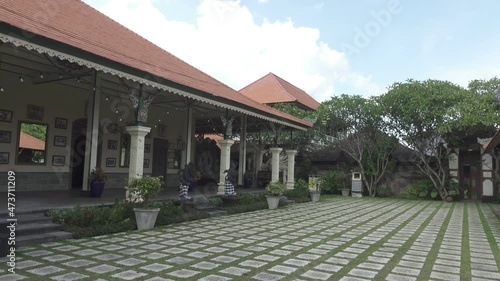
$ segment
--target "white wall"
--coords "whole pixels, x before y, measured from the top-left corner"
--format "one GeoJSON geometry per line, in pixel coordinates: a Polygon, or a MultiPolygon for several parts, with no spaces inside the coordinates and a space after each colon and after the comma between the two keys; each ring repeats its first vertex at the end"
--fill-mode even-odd
{"type": "Polygon", "coordinates": [[[0,92],[0,109],[13,111],[13,118],[12,123],[0,122],[0,130],[12,131],[12,135],[11,144],[0,143],[0,152],[10,152],[10,160],[8,165],[0,165],[0,171],[14,170],[18,172],[69,172],[69,163],[70,159],[72,123],[75,120],[84,117],[85,102],[90,96],[90,91],[69,87],[62,86],[55,83],[50,83],[37,85],[33,85],[31,79],[27,77],[23,77],[24,83],[20,82],[18,76],[13,74],[0,71],[2,87],[4,88],[4,92],[0,92]],[[47,147],[45,165],[15,165],[16,148],[18,140],[18,129],[20,121],[48,124],[47,147]],[[42,121],[27,119],[27,104],[44,107],[44,112],[42,121]],[[53,155],[65,155],[65,165],[61,167],[59,166],[52,166],[52,159],[53,155]],[[67,137],[67,143],[66,147],[57,147],[53,146],[55,135],[67,137]],[[55,129],[55,117],[63,118],[68,120],[68,125],[67,129],[55,129]]]}
{"type": "MultiPolygon", "coordinates": [[[[0,165],[0,172],[11,170],[19,172],[70,172],[69,164],[71,155],[72,122],[85,117],[85,108],[91,115],[91,105],[86,106],[91,97],[91,90],[84,90],[53,83],[33,85],[31,79],[24,77],[24,82],[20,83],[18,76],[0,71],[1,78],[0,82],[5,91],[0,93],[0,109],[13,111],[13,118],[12,123],[0,122],[0,130],[12,131],[12,138],[10,144],[0,143],[0,152],[10,152],[10,161],[8,165],[0,165]],[[20,121],[43,123],[48,125],[46,165],[15,165],[15,153],[18,140],[18,127],[20,121]],[[27,104],[41,106],[45,109],[42,121],[27,119],[27,104]],[[67,147],[53,147],[54,135],[67,137],[67,147]],[[65,155],[65,163],[64,167],[52,166],[52,155],[65,155]],[[68,129],[58,129],[54,127],[56,117],[68,119],[68,129]]],[[[120,157],[119,153],[121,133],[111,134],[106,129],[108,123],[118,123],[120,129],[134,122],[134,113],[129,101],[114,97],[106,101],[107,92],[101,92],[100,124],[103,128],[101,138],[102,145],[101,166],[108,173],[128,173],[128,167],[119,168],[120,157]],[[107,150],[108,139],[118,141],[117,150],[107,150]],[[106,166],[106,158],[116,158],[116,166],[111,168],[106,166]],[[124,121],[119,121],[120,116],[124,121]],[[117,116],[116,111],[120,111],[117,116]]],[[[148,122],[151,127],[151,138],[146,138],[146,144],[151,145],[151,152],[145,154],[145,159],[149,159],[149,168],[144,168],[144,173],[152,173],[153,138],[159,138],[168,139],[171,150],[175,145],[180,133],[185,142],[186,123],[186,111],[169,110],[168,116],[164,109],[152,106],[149,113],[148,122]],[[162,124],[166,126],[166,137],[158,137],[158,128],[153,127],[160,116],[162,124]]],[[[168,173],[177,173],[176,169],[169,169],[168,173]]]]}

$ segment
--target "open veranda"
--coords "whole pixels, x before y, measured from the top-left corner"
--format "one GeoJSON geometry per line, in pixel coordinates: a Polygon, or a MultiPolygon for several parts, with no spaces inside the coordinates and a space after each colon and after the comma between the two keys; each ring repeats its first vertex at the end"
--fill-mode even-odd
{"type": "Polygon", "coordinates": [[[0,280],[253,280],[500,280],[500,223],[492,209],[497,206],[481,203],[426,201],[363,198],[359,199],[334,197],[315,203],[296,204],[274,210],[266,210],[194,221],[161,227],[146,231],[134,231],[78,240],[70,240],[26,247],[19,252],[15,275],[9,275],[5,269],[0,272],[0,280]]]}

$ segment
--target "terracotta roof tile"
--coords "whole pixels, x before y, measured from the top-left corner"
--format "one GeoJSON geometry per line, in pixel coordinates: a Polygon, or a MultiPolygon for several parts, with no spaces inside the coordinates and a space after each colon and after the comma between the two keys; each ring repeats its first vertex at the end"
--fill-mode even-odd
{"type": "Polygon", "coordinates": [[[270,73],[245,87],[239,91],[242,94],[264,104],[280,103],[293,102],[297,102],[310,109],[315,110],[319,107],[319,103],[304,91],[278,76],[272,73],[270,73]]]}
{"type": "Polygon", "coordinates": [[[19,147],[22,148],[44,151],[45,149],[45,142],[30,135],[20,131],[19,147]]]}
{"type": "Polygon", "coordinates": [[[21,29],[59,42],[138,70],[143,71],[173,82],[244,105],[252,107],[258,111],[266,113],[295,122],[307,127],[313,124],[261,104],[240,94],[233,89],[183,61],[97,11],[88,5],[78,0],[55,0],[46,5],[41,1],[2,0],[0,4],[0,21],[21,29]],[[47,6],[52,10],[47,12],[47,6]],[[41,12],[45,16],[40,16],[41,12]]]}
{"type": "Polygon", "coordinates": [[[488,150],[496,148],[500,143],[500,130],[498,130],[488,143],[484,144],[483,147],[486,150],[488,150]]]}

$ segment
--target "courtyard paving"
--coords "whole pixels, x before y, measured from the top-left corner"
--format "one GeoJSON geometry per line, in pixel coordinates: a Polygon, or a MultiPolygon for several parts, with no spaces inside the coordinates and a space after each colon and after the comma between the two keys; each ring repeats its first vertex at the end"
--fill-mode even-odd
{"type": "Polygon", "coordinates": [[[0,280],[148,280],[152,281],[171,280],[392,280],[500,280],[500,222],[493,213],[494,205],[470,203],[448,203],[432,201],[418,201],[371,199],[336,198],[316,203],[297,204],[275,210],[267,210],[195,221],[157,228],[147,231],[138,231],[78,240],[50,243],[24,248],[18,255],[16,275],[8,275],[5,269],[0,269],[0,280]]]}

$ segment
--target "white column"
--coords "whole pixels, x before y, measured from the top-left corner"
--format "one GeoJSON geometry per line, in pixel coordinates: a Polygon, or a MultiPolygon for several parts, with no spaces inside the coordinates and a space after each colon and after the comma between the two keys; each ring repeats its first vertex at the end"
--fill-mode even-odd
{"type": "Polygon", "coordinates": [[[289,189],[293,189],[294,187],[294,174],[295,156],[298,150],[287,150],[286,152],[288,160],[288,169],[287,167],[288,173],[286,185],[286,188],[289,189]]]}
{"type": "Polygon", "coordinates": [[[96,167],[97,163],[97,159],[99,126],[100,102],[100,88],[101,80],[96,71],[94,75],[95,83],[95,90],[93,90],[93,95],[91,96],[90,103],[92,106],[87,114],[88,114],[87,127],[87,136],[86,143],[87,141],[85,156],[84,169],[82,190],[89,190],[88,177],[91,171],[96,167]]]}
{"type": "Polygon", "coordinates": [[[230,151],[231,147],[234,143],[234,140],[225,139],[223,140],[219,140],[219,144],[221,148],[220,170],[219,175],[218,194],[221,195],[225,194],[224,191],[225,175],[224,171],[228,170],[230,167],[230,151]]]}
{"type": "Polygon", "coordinates": [[[243,177],[244,173],[246,170],[246,119],[247,115],[243,116],[242,115],[241,122],[240,145],[239,156],[239,168],[238,185],[243,185],[243,177]]]}
{"type": "Polygon", "coordinates": [[[282,148],[273,147],[275,148],[270,148],[270,150],[272,153],[272,169],[271,182],[275,182],[279,181],[279,175],[280,153],[282,150],[282,148]]]}
{"type": "Polygon", "coordinates": [[[192,107],[188,105],[187,112],[187,124],[186,143],[186,164],[190,163],[192,161],[191,157],[192,151],[192,134],[193,128],[192,111],[192,107]]]}
{"type": "Polygon", "coordinates": [[[139,126],[126,126],[126,131],[131,135],[130,150],[129,177],[129,179],[143,176],[144,149],[144,139],[146,135],[150,132],[151,128],[147,127],[139,126]]]}

